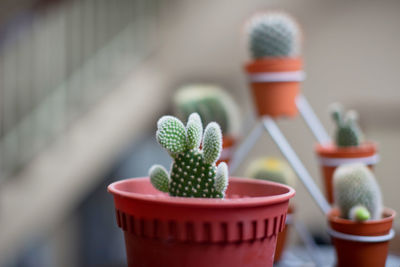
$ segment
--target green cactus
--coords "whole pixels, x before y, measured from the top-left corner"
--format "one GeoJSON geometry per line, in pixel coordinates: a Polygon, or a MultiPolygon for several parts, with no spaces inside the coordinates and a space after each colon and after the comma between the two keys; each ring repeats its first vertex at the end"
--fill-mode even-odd
{"type": "Polygon", "coordinates": [[[382,214],[382,199],[380,189],[371,170],[368,167],[361,163],[354,163],[340,166],[335,170],[333,179],[335,204],[339,207],[342,218],[363,221],[370,219],[380,219],[382,214]]]}
{"type": "Polygon", "coordinates": [[[260,158],[252,162],[249,166],[246,171],[246,176],[251,178],[260,179],[276,182],[294,187],[296,179],[295,175],[293,171],[287,163],[277,158],[271,157],[264,158],[260,158]]]}
{"type": "Polygon", "coordinates": [[[222,162],[217,166],[215,164],[219,157],[222,149],[222,135],[221,130],[218,124],[214,122],[208,124],[205,130],[202,144],[203,150],[199,150],[203,132],[203,128],[200,116],[196,113],[192,113],[189,117],[186,128],[181,121],[174,117],[170,116],[164,116],[158,122],[157,140],[169,153],[173,159],[173,163],[169,175],[164,167],[157,165],[152,166],[149,171],[150,180],[154,187],[160,191],[169,193],[172,196],[188,197],[219,198],[223,198],[228,184],[228,169],[226,163],[222,162]]]}
{"type": "Polygon", "coordinates": [[[237,105],[231,97],[231,96],[219,87],[214,85],[198,84],[191,85],[188,85],[181,88],[175,93],[173,100],[175,112],[180,119],[186,118],[192,113],[197,112],[200,116],[205,125],[213,121],[217,122],[220,126],[223,134],[234,134],[238,129],[238,121],[239,113],[237,105]]]}
{"type": "Polygon", "coordinates": [[[293,57],[298,55],[300,51],[300,47],[301,31],[296,21],[288,14],[280,12],[268,12],[270,13],[258,14],[250,19],[248,30],[249,34],[249,47],[251,54],[254,59],[258,59],[266,57],[293,57]]]}
{"type": "Polygon", "coordinates": [[[349,110],[344,116],[343,107],[338,103],[333,103],[330,107],[332,117],[337,126],[335,134],[336,145],[339,147],[344,147],[359,146],[362,141],[363,137],[362,133],[359,127],[357,122],[358,118],[358,114],[353,110],[349,110]]]}

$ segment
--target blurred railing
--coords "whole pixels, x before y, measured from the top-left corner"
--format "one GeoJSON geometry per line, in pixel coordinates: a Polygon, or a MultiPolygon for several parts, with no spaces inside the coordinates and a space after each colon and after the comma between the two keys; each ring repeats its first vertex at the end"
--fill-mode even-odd
{"type": "Polygon", "coordinates": [[[135,65],[151,53],[155,45],[158,0],[77,0],[75,1],[61,1],[26,12],[15,20],[0,37],[0,181],[16,172],[47,145],[69,128],[70,124],[99,101],[101,97],[112,90],[114,85],[132,70],[135,65]]]}

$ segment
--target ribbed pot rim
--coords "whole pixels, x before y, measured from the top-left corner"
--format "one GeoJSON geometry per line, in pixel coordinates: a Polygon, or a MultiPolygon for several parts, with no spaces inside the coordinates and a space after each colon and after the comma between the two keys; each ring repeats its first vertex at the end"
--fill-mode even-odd
{"type": "Polygon", "coordinates": [[[200,208],[204,207],[211,208],[239,208],[260,206],[271,205],[287,201],[295,195],[295,190],[288,186],[277,183],[262,180],[258,180],[247,178],[230,177],[229,180],[237,183],[250,184],[269,185],[279,190],[285,190],[285,193],[269,196],[260,196],[252,197],[244,196],[236,198],[215,199],[205,198],[197,198],[171,197],[165,193],[151,194],[145,194],[133,192],[129,192],[125,190],[120,189],[121,185],[128,183],[139,183],[150,178],[146,177],[141,177],[139,178],[132,178],[119,181],[113,183],[108,186],[108,190],[111,194],[133,199],[144,201],[150,203],[160,203],[179,206],[191,206],[200,208]]]}

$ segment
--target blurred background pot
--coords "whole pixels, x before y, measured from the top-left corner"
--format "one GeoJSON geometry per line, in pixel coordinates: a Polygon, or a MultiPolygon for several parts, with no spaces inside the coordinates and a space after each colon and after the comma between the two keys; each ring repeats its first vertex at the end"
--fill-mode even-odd
{"type": "Polygon", "coordinates": [[[246,65],[245,67],[251,87],[253,98],[258,116],[268,115],[274,117],[285,116],[294,117],[298,112],[296,104],[296,98],[300,90],[300,83],[303,79],[302,64],[301,58],[293,58],[278,57],[274,58],[265,58],[253,61],[246,65]]]}

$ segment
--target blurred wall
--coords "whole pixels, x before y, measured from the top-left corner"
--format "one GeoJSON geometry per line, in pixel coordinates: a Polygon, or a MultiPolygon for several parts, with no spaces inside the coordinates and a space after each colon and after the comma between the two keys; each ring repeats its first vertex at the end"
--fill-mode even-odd
{"type": "MultiPolygon", "coordinates": [[[[243,23],[252,13],[264,9],[283,9],[293,14],[303,26],[305,38],[304,50],[307,78],[303,85],[303,91],[326,128],[332,133],[333,127],[326,108],[332,101],[339,101],[349,108],[355,107],[360,111],[361,123],[367,137],[380,143],[382,161],[376,169],[378,179],[384,193],[385,204],[400,211],[400,203],[397,191],[400,185],[398,180],[397,153],[400,149],[399,133],[400,129],[400,91],[397,87],[400,38],[400,1],[328,1],[306,0],[291,1],[285,0],[259,0],[237,1],[220,0],[218,1],[185,1],[163,2],[161,18],[163,22],[162,41],[158,56],[165,71],[169,76],[172,83],[165,85],[172,89],[186,82],[201,81],[223,84],[238,100],[245,114],[251,111],[251,101],[245,76],[242,70],[243,63],[248,59],[246,41],[243,35],[243,23]]],[[[315,156],[312,150],[315,140],[300,118],[279,122],[284,132],[315,179],[319,183],[319,171],[315,156]]],[[[299,183],[295,200],[298,211],[297,216],[315,229],[322,229],[325,222],[324,218],[301,184],[299,183]]],[[[244,168],[251,159],[260,155],[270,155],[279,153],[274,144],[266,133],[237,173],[242,176],[244,168]]],[[[398,219],[395,225],[400,226],[398,219]]]]}

